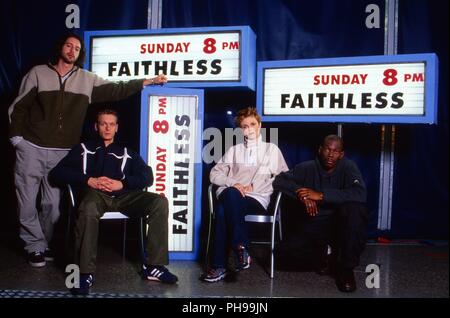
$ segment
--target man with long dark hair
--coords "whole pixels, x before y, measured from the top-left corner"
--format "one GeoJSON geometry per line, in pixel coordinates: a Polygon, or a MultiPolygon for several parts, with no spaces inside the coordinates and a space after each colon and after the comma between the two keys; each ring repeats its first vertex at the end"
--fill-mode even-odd
{"type": "Polygon", "coordinates": [[[67,153],[69,149],[79,142],[86,111],[90,103],[121,100],[139,91],[146,85],[167,83],[167,77],[162,74],[154,78],[115,83],[107,81],[94,74],[81,68],[85,53],[83,41],[78,35],[70,33],[64,36],[59,43],[56,56],[50,63],[33,67],[25,76],[20,87],[19,95],[9,108],[10,128],[10,140],[16,150],[15,182],[20,221],[20,238],[24,241],[29,264],[34,267],[41,267],[53,258],[48,245],[52,237],[54,225],[59,218],[60,190],[48,182],[48,173],[67,153]],[[36,200],[39,189],[41,193],[41,214],[36,210],[36,200]]]}

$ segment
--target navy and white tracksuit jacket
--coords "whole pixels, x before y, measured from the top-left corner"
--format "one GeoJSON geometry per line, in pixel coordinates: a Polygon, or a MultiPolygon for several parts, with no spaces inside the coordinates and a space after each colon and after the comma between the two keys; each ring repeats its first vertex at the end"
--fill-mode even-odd
{"type": "Polygon", "coordinates": [[[152,169],[144,161],[137,152],[131,150],[114,142],[105,148],[103,141],[99,140],[79,144],[70,150],[67,156],[61,160],[57,166],[50,172],[50,178],[61,184],[69,184],[77,188],[82,188],[87,186],[87,182],[90,177],[96,178],[103,176],[122,181],[124,187],[120,190],[106,193],[111,196],[118,196],[134,190],[141,190],[146,187],[151,186],[153,182],[153,176],[152,169]]]}

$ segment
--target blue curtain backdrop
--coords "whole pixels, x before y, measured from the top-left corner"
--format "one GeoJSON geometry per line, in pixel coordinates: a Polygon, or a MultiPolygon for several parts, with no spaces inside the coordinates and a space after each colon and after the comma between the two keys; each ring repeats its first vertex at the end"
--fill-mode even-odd
{"type": "MultiPolygon", "coordinates": [[[[397,139],[395,160],[392,230],[387,233],[377,232],[380,145],[381,125],[344,124],[343,134],[346,142],[346,154],[356,161],[362,171],[369,190],[370,236],[383,235],[391,237],[430,238],[448,238],[448,91],[448,3],[444,1],[413,0],[399,2],[399,39],[398,54],[436,52],[440,60],[439,125],[397,125],[397,139]]],[[[319,0],[311,1],[276,1],[268,0],[252,1],[230,0],[225,1],[187,0],[164,0],[163,5],[163,27],[186,27],[250,25],[257,36],[257,61],[371,55],[384,54],[384,1],[319,0]],[[364,23],[367,16],[365,9],[368,4],[379,5],[381,16],[381,29],[368,29],[364,23]]],[[[319,142],[327,133],[336,133],[338,125],[297,123],[293,124],[272,124],[265,127],[279,127],[279,144],[291,168],[297,162],[310,159],[314,156],[319,142]]],[[[242,107],[255,104],[254,93],[216,92],[207,92],[205,106],[205,126],[228,126],[232,124],[231,117],[224,114],[228,110],[236,110],[242,107]]]]}
{"type": "MultiPolygon", "coordinates": [[[[147,18],[148,0],[142,0],[127,1],[123,0],[57,0],[25,1],[3,0],[0,3],[0,31],[2,42],[2,50],[0,50],[0,94],[1,116],[0,145],[3,154],[2,164],[0,170],[2,204],[0,210],[0,236],[6,232],[17,231],[17,219],[13,175],[14,152],[8,141],[8,127],[9,123],[7,112],[9,106],[17,95],[22,77],[36,64],[42,64],[47,62],[57,39],[68,30],[65,22],[68,15],[65,11],[68,4],[75,4],[79,6],[80,12],[80,28],[70,30],[82,36],[85,30],[145,29],[147,25],[147,18]]],[[[135,95],[124,101],[110,106],[119,110],[121,117],[121,136],[136,148],[139,143],[139,136],[140,96],[135,95]]],[[[92,122],[88,121],[85,128],[85,134],[89,136],[92,122]]],[[[94,105],[86,115],[91,118],[95,109],[102,105],[94,105]]]]}
{"type": "MultiPolygon", "coordinates": [[[[384,1],[378,0],[314,0],[280,1],[268,0],[253,1],[245,0],[163,0],[162,27],[188,27],[249,25],[257,35],[257,61],[369,55],[384,54],[384,1]],[[368,4],[378,4],[382,18],[380,29],[368,29],[365,24],[366,14],[365,9],[368,4]]],[[[397,125],[397,139],[394,180],[394,192],[392,230],[384,234],[395,237],[448,239],[448,91],[448,1],[402,0],[399,7],[399,34],[398,53],[413,53],[436,52],[440,60],[439,95],[439,125],[397,125]]],[[[33,65],[46,62],[56,39],[65,31],[66,5],[77,4],[80,9],[80,28],[75,30],[81,36],[84,30],[143,29],[147,26],[147,0],[126,1],[122,0],[101,1],[97,0],[24,1],[2,0],[0,4],[0,31],[3,44],[0,56],[1,145],[6,163],[0,167],[2,202],[0,232],[9,231],[16,222],[14,190],[12,174],[14,155],[7,138],[8,124],[7,110],[17,93],[21,78],[33,65]]],[[[372,236],[380,234],[376,231],[378,202],[380,136],[380,125],[344,124],[347,155],[357,162],[362,171],[369,190],[370,232],[372,236]]],[[[297,162],[313,158],[318,144],[324,135],[337,132],[337,124],[290,123],[286,124],[272,124],[265,127],[279,127],[279,144],[291,168],[297,162]]],[[[225,111],[235,111],[242,107],[255,104],[255,93],[247,91],[209,91],[205,91],[205,127],[231,127],[233,118],[225,111]]],[[[139,147],[139,96],[134,96],[126,101],[113,105],[121,114],[121,138],[135,148],[139,147]]],[[[209,169],[205,169],[204,181],[206,186],[209,169]]],[[[86,136],[91,132],[86,125],[86,136]]]]}

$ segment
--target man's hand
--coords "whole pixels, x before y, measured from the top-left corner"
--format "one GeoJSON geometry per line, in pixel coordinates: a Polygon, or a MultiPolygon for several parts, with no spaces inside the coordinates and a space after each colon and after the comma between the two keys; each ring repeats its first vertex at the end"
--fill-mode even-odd
{"type": "Polygon", "coordinates": [[[305,200],[307,199],[315,201],[319,201],[323,200],[323,193],[315,191],[311,189],[307,188],[301,188],[296,190],[297,198],[298,196],[299,200],[305,200]]]}
{"type": "Polygon", "coordinates": [[[94,178],[92,177],[88,179],[88,186],[94,189],[100,190],[102,191],[111,192],[121,190],[123,187],[123,183],[120,181],[108,178],[109,177],[104,177],[94,178]]]}
{"type": "Polygon", "coordinates": [[[120,190],[123,188],[123,184],[121,181],[112,179],[107,177],[103,177],[105,176],[98,178],[101,184],[101,189],[102,191],[111,192],[120,190]]]}
{"type": "Polygon", "coordinates": [[[101,190],[101,183],[98,178],[96,178],[90,177],[87,182],[88,186],[94,189],[101,190]]]}
{"type": "Polygon", "coordinates": [[[313,217],[314,215],[315,217],[318,213],[318,209],[317,205],[315,201],[310,200],[306,199],[308,200],[304,200],[303,202],[305,205],[307,214],[313,217]]]}
{"type": "Polygon", "coordinates": [[[143,85],[145,86],[150,85],[156,85],[163,84],[167,83],[167,76],[164,74],[159,74],[159,75],[155,77],[150,79],[146,79],[143,81],[143,85]]]}
{"type": "Polygon", "coordinates": [[[319,210],[317,204],[317,202],[322,200],[323,198],[323,193],[318,192],[308,188],[300,188],[296,190],[297,197],[305,206],[307,214],[311,216],[315,216],[318,214],[319,210]]]}

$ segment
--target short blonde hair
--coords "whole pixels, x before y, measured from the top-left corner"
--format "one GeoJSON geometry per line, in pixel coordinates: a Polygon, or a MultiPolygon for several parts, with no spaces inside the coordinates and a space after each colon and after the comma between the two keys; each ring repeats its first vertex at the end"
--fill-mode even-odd
{"type": "Polygon", "coordinates": [[[98,124],[100,117],[100,116],[105,115],[112,115],[116,117],[116,121],[118,124],[118,114],[115,110],[109,109],[103,109],[99,111],[98,111],[96,115],[96,121],[98,124]]]}
{"type": "Polygon", "coordinates": [[[251,117],[255,117],[259,124],[261,123],[261,118],[254,107],[249,107],[239,110],[235,118],[235,122],[238,127],[242,126],[240,125],[244,118],[251,117]]]}

